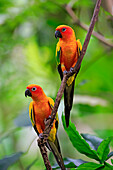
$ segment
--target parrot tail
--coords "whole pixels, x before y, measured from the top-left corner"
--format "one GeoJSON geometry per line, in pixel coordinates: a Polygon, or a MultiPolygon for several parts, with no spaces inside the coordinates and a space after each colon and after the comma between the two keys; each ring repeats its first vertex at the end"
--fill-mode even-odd
{"type": "Polygon", "coordinates": [[[52,141],[48,140],[49,149],[51,150],[57,162],[61,169],[61,170],[65,170],[65,168],[63,160],[60,149],[60,147],[57,136],[56,137],[54,144],[52,141]]]}
{"type": "Polygon", "coordinates": [[[70,112],[72,108],[73,100],[74,90],[75,78],[70,86],[67,85],[67,83],[64,91],[64,98],[65,112],[65,117],[66,125],[68,128],[69,124],[70,112]]]}
{"type": "MultiPolygon", "coordinates": [[[[75,79],[76,78],[78,73],[80,69],[80,66],[76,74],[71,77],[73,78],[68,78],[71,80],[69,80],[67,85],[66,83],[66,86],[64,90],[64,98],[65,112],[65,118],[67,128],[69,125],[70,112],[72,108],[73,100],[74,91],[75,79]]],[[[60,75],[61,80],[62,82],[63,77],[63,73],[61,68],[61,64],[59,64],[57,68],[60,75]]]]}

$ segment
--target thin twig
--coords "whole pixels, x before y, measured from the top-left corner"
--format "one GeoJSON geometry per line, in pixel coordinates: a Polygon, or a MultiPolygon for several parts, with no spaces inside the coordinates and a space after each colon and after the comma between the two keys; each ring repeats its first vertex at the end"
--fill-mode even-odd
{"type": "MultiPolygon", "coordinates": [[[[66,5],[64,6],[67,12],[71,17],[74,23],[75,24],[79,25],[81,27],[85,30],[88,31],[89,27],[85,24],[81,22],[75,14],[73,10],[70,6],[71,5],[66,5]]],[[[113,48],[113,43],[109,42],[105,37],[98,33],[94,31],[93,30],[92,35],[93,35],[102,42],[106,45],[112,48],[113,48]]]]}
{"type": "Polygon", "coordinates": [[[57,94],[57,96],[55,102],[54,107],[51,114],[51,119],[47,120],[45,123],[45,129],[43,133],[43,138],[39,138],[38,141],[38,145],[40,149],[45,165],[47,169],[47,170],[51,170],[52,169],[47,155],[47,151],[45,145],[45,144],[47,141],[49,134],[51,130],[52,124],[55,118],[60,102],[66,85],[66,82],[69,77],[70,76],[75,73],[76,73],[80,66],[87,49],[88,44],[94,27],[95,23],[96,22],[100,7],[101,3],[101,0],[97,0],[97,1],[94,12],[91,22],[88,32],[86,36],[86,38],[84,42],[81,54],[73,70],[74,71],[69,72],[63,76],[63,80],[62,80],[60,88],[57,94]]]}
{"type": "Polygon", "coordinates": [[[90,25],[85,39],[81,53],[81,54],[74,68],[73,73],[69,72],[68,77],[72,75],[72,74],[77,72],[77,71],[80,67],[81,63],[86,52],[89,41],[91,37],[91,36],[95,23],[97,20],[98,15],[100,7],[101,1],[102,0],[97,0],[97,1],[93,15],[92,19],[91,20],[91,24],[90,25]]]}

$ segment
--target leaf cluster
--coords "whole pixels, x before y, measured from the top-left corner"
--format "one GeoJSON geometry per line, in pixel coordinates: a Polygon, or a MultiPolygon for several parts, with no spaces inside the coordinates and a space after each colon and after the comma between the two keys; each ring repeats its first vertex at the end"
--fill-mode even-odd
{"type": "MultiPolygon", "coordinates": [[[[98,163],[83,161],[85,160],[77,160],[69,159],[69,158],[64,161],[66,166],[66,167],[71,168],[76,168],[81,170],[87,168],[88,170],[91,169],[100,169],[98,170],[109,168],[107,169],[112,169],[113,167],[113,166],[112,166],[106,162],[107,160],[113,156],[113,152],[110,152],[109,143],[110,145],[111,140],[113,140],[113,136],[109,137],[108,138],[104,140],[95,136],[94,136],[87,134],[82,134],[80,135],[78,131],[76,129],[75,125],[70,121],[69,127],[67,129],[65,121],[65,117],[62,113],[62,120],[64,128],[72,144],[76,150],[82,154],[83,154],[92,159],[96,160],[98,163]]],[[[111,158],[111,162],[112,164],[112,160],[111,158]]]]}

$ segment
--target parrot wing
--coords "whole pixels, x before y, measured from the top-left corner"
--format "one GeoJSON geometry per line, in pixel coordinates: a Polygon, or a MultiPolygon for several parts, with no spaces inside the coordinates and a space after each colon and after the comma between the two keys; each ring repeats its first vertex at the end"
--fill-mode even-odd
{"type": "Polygon", "coordinates": [[[32,101],[29,106],[29,115],[32,125],[34,128],[37,134],[39,135],[39,133],[36,127],[35,120],[35,116],[34,112],[33,101],[32,101]]]}
{"type": "Polygon", "coordinates": [[[78,38],[77,43],[78,47],[78,51],[79,57],[82,50],[82,46],[80,40],[78,38]]]}
{"type": "MultiPolygon", "coordinates": [[[[51,107],[52,110],[54,106],[54,100],[52,98],[48,97],[50,107],[51,107]]],[[[57,112],[55,119],[56,120],[55,125],[56,129],[58,129],[59,119],[58,118],[58,114],[57,112]]]]}
{"type": "Polygon", "coordinates": [[[52,98],[48,97],[50,107],[51,107],[52,110],[54,106],[54,100],[52,98]]]}
{"type": "Polygon", "coordinates": [[[61,68],[60,60],[61,52],[61,48],[59,44],[59,43],[58,41],[56,48],[56,53],[57,67],[58,71],[60,75],[61,81],[63,78],[63,74],[61,68]]]}
{"type": "MultiPolygon", "coordinates": [[[[48,140],[48,144],[49,146],[48,147],[52,152],[53,153],[58,164],[61,168],[61,169],[65,170],[63,159],[61,153],[60,147],[57,135],[57,132],[56,134],[55,141],[53,142],[50,140],[48,140]]],[[[57,112],[55,119],[55,125],[56,131],[58,128],[59,121],[58,118],[58,114],[57,112]]],[[[48,97],[50,107],[51,107],[52,110],[54,106],[54,100],[52,98],[48,97]]]]}
{"type": "Polygon", "coordinates": [[[60,63],[61,48],[59,42],[58,42],[56,46],[56,55],[57,65],[61,64],[60,63]]]}
{"type": "MultiPolygon", "coordinates": [[[[56,133],[56,137],[54,143],[56,146],[59,152],[61,153],[60,146],[58,141],[57,134],[58,133],[56,133]]],[[[55,120],[55,124],[56,132],[57,132],[58,126],[59,122],[58,115],[58,111],[56,114],[55,120]]],[[[49,104],[51,108],[52,110],[54,106],[54,100],[52,98],[48,97],[49,101],[49,104]]]]}

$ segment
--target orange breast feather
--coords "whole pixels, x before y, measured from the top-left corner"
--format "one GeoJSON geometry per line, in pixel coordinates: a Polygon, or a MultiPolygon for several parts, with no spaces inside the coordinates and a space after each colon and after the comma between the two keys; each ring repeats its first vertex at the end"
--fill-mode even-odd
{"type": "Polygon", "coordinates": [[[72,42],[67,44],[64,42],[63,44],[63,42],[59,45],[61,45],[61,55],[60,62],[63,63],[64,63],[66,70],[69,71],[73,64],[77,62],[78,57],[77,52],[77,44],[75,40],[74,42],[72,42]]]}
{"type": "Polygon", "coordinates": [[[52,110],[49,105],[48,101],[43,101],[41,102],[34,102],[34,110],[35,118],[35,122],[37,129],[39,132],[40,133],[42,133],[42,132],[45,128],[44,120],[48,118],[51,113],[52,110]],[[42,131],[40,132],[40,128],[42,131]]]}

